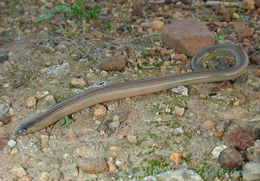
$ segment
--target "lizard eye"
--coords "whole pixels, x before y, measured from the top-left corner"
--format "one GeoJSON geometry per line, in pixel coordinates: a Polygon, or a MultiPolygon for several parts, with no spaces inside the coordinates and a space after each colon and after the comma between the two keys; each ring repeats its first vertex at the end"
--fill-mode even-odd
{"type": "Polygon", "coordinates": [[[18,127],[16,130],[15,134],[19,135],[23,135],[27,133],[26,132],[28,128],[26,127],[18,127]]]}

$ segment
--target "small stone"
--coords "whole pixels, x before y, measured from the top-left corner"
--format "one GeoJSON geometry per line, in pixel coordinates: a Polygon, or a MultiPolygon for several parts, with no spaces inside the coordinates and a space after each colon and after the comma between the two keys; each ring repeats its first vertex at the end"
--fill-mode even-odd
{"type": "Polygon", "coordinates": [[[254,161],[259,162],[260,162],[260,140],[256,140],[254,143],[254,148],[253,153],[254,157],[254,161]]]}
{"type": "Polygon", "coordinates": [[[203,180],[200,175],[199,175],[195,172],[193,170],[189,170],[185,168],[180,168],[182,169],[172,170],[171,170],[164,172],[161,173],[156,176],[156,179],[162,181],[185,181],[183,180],[192,181],[203,181],[203,180]]]}
{"type": "Polygon", "coordinates": [[[110,101],[103,104],[106,106],[109,111],[115,111],[118,107],[118,101],[110,101]]]}
{"type": "Polygon", "coordinates": [[[35,108],[36,106],[36,101],[37,101],[35,97],[29,97],[26,102],[26,106],[29,108],[35,108]]]}
{"type": "Polygon", "coordinates": [[[49,102],[50,101],[54,100],[55,99],[53,95],[49,95],[45,97],[45,101],[49,102]]]}
{"type": "Polygon", "coordinates": [[[217,159],[218,158],[220,153],[226,148],[228,147],[225,145],[219,145],[221,146],[217,146],[213,149],[212,154],[214,159],[217,159]]]}
{"type": "Polygon", "coordinates": [[[129,142],[133,144],[137,143],[137,136],[136,135],[128,134],[127,133],[127,138],[129,142]]]}
{"type": "Polygon", "coordinates": [[[103,173],[107,171],[108,171],[108,166],[105,160],[104,159],[96,158],[89,158],[87,159],[81,159],[77,161],[77,164],[80,169],[88,173],[92,174],[96,174],[103,173]]]}
{"type": "Polygon", "coordinates": [[[234,25],[234,29],[237,34],[239,37],[244,37],[242,38],[248,37],[253,35],[253,31],[245,24],[242,22],[237,22],[232,25],[234,25]]]}
{"type": "Polygon", "coordinates": [[[107,71],[103,70],[101,72],[102,77],[107,77],[109,75],[107,71]]]}
{"type": "Polygon", "coordinates": [[[172,153],[170,156],[170,160],[174,162],[175,164],[179,164],[181,160],[182,154],[180,153],[172,153]]]}
{"type": "Polygon", "coordinates": [[[114,121],[117,121],[121,123],[128,119],[129,114],[125,112],[119,112],[115,113],[111,115],[111,119],[114,121]]]}
{"type": "Polygon", "coordinates": [[[49,180],[49,173],[47,172],[43,172],[40,174],[39,181],[44,181],[49,180]]]}
{"type": "Polygon", "coordinates": [[[107,112],[107,111],[106,107],[100,104],[98,104],[94,106],[94,116],[98,118],[101,118],[106,116],[107,112]]]}
{"type": "Polygon", "coordinates": [[[1,150],[7,145],[8,141],[8,139],[0,133],[0,150],[1,150]]]}
{"type": "Polygon", "coordinates": [[[10,153],[12,155],[14,155],[18,153],[19,152],[17,148],[13,148],[10,153]]]}
{"type": "Polygon", "coordinates": [[[160,53],[162,57],[166,55],[167,51],[167,49],[166,48],[162,48],[160,51],[160,53]]]}
{"type": "Polygon", "coordinates": [[[222,132],[217,131],[213,133],[213,136],[220,139],[222,136],[223,138],[224,133],[222,132]]]}
{"type": "Polygon", "coordinates": [[[244,150],[250,146],[252,146],[256,138],[255,134],[253,129],[249,127],[241,127],[238,125],[234,125],[230,126],[228,131],[226,132],[225,137],[226,142],[228,146],[235,148],[239,150],[244,150]]]}
{"type": "Polygon", "coordinates": [[[159,161],[163,159],[162,155],[154,154],[150,155],[146,158],[147,161],[154,160],[158,160],[159,161]]]}
{"type": "Polygon", "coordinates": [[[256,75],[259,76],[260,76],[260,70],[259,68],[256,72],[256,75]]]}
{"type": "Polygon", "coordinates": [[[26,176],[28,175],[21,177],[17,180],[20,181],[32,181],[32,177],[30,176],[26,176]]]}
{"type": "Polygon", "coordinates": [[[10,105],[5,101],[1,99],[0,100],[0,115],[2,115],[6,114],[9,110],[10,109],[10,105]]]}
{"type": "Polygon", "coordinates": [[[47,135],[42,135],[40,136],[41,140],[41,144],[43,148],[49,147],[48,146],[49,140],[49,136],[47,135]]]}
{"type": "Polygon", "coordinates": [[[86,81],[82,78],[76,78],[74,77],[70,80],[70,84],[75,87],[78,88],[84,88],[86,84],[86,81]]]}
{"type": "Polygon", "coordinates": [[[49,95],[51,93],[48,91],[43,91],[39,92],[36,92],[36,97],[37,99],[41,99],[49,95]]]}
{"type": "Polygon", "coordinates": [[[52,64],[53,63],[49,61],[45,63],[45,65],[46,67],[50,67],[52,64]]]}
{"type": "Polygon", "coordinates": [[[11,173],[19,178],[20,178],[26,175],[26,173],[23,167],[19,165],[15,166],[10,170],[11,173]]]}
{"type": "Polygon", "coordinates": [[[216,123],[210,120],[208,120],[203,123],[203,128],[206,130],[210,130],[216,127],[216,123]]]}
{"type": "Polygon", "coordinates": [[[113,158],[115,158],[119,155],[123,153],[124,153],[122,148],[118,146],[111,146],[109,149],[108,155],[113,158]]]}
{"type": "Polygon", "coordinates": [[[243,0],[241,4],[241,7],[248,10],[252,10],[255,9],[255,5],[253,4],[255,4],[254,0],[243,0]]]}
{"type": "Polygon", "coordinates": [[[175,93],[180,94],[184,96],[188,96],[188,88],[183,86],[180,86],[176,88],[172,88],[171,91],[175,93]]]}
{"type": "Polygon", "coordinates": [[[188,60],[185,54],[176,54],[173,58],[173,60],[178,61],[183,61],[184,62],[188,60]]]}
{"type": "Polygon", "coordinates": [[[11,123],[11,116],[7,115],[3,115],[1,116],[0,114],[0,124],[3,125],[1,124],[5,125],[9,123],[10,121],[11,123]]]}
{"type": "Polygon", "coordinates": [[[177,107],[176,105],[175,110],[175,114],[179,116],[183,116],[184,115],[184,111],[185,109],[181,107],[177,107]]]}
{"type": "Polygon", "coordinates": [[[108,70],[117,71],[121,71],[125,68],[126,64],[126,61],[124,56],[122,55],[118,55],[111,57],[111,58],[104,61],[99,64],[99,68],[102,70],[108,70]]]}
{"type": "Polygon", "coordinates": [[[260,171],[259,173],[260,167],[260,163],[258,162],[248,162],[250,163],[246,163],[243,167],[243,173],[242,171],[243,176],[243,180],[251,181],[255,181],[260,180],[260,171]]]}
{"type": "Polygon", "coordinates": [[[116,170],[116,166],[110,161],[107,162],[109,172],[114,172],[116,170]]]}
{"type": "Polygon", "coordinates": [[[14,148],[12,147],[16,146],[16,141],[15,141],[11,139],[10,139],[7,144],[9,147],[14,148]]]}
{"type": "Polygon", "coordinates": [[[226,148],[219,154],[218,161],[221,167],[227,169],[241,169],[241,168],[243,164],[243,158],[241,154],[235,149],[233,148],[228,148],[230,147],[226,148]]]}
{"type": "Polygon", "coordinates": [[[156,31],[162,31],[164,27],[164,22],[160,20],[153,20],[151,23],[151,28],[156,31]]]}

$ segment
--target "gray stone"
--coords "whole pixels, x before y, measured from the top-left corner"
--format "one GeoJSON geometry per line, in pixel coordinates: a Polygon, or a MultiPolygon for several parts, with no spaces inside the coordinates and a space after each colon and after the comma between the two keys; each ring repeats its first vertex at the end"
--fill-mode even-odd
{"type": "Polygon", "coordinates": [[[259,163],[255,162],[250,162],[248,163],[247,163],[244,165],[242,175],[243,173],[243,179],[249,181],[255,181],[260,180],[260,163],[258,162],[259,163]]]}

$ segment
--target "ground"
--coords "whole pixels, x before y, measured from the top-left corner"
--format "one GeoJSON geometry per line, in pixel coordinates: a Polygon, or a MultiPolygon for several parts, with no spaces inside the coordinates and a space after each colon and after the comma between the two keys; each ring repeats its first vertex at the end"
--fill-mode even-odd
{"type": "MultiPolygon", "coordinates": [[[[254,32],[252,36],[242,38],[228,32],[233,30],[225,27],[218,26],[216,22],[230,23],[238,21],[234,18],[228,21],[225,18],[225,13],[219,13],[213,8],[204,6],[191,8],[191,2],[173,4],[149,2],[145,4],[139,1],[135,3],[128,1],[121,4],[111,1],[99,1],[90,3],[90,7],[99,7],[104,14],[97,17],[86,18],[86,26],[82,20],[74,21],[74,17],[57,14],[51,19],[34,23],[32,19],[40,16],[44,8],[55,6],[54,1],[24,1],[1,2],[3,8],[0,33],[0,55],[9,55],[9,59],[0,64],[0,96],[7,96],[10,100],[14,115],[11,122],[0,127],[0,134],[16,142],[16,146],[6,146],[0,153],[0,180],[14,180],[18,178],[38,180],[106,180],[111,179],[142,178],[149,175],[154,175],[171,169],[184,168],[194,170],[204,178],[210,180],[209,176],[205,174],[205,169],[214,170],[220,170],[218,162],[212,155],[212,150],[217,146],[224,144],[223,136],[218,137],[215,133],[225,133],[225,127],[231,120],[240,125],[248,125],[254,128],[259,128],[259,113],[260,101],[251,97],[259,92],[259,78],[256,73],[260,67],[251,62],[244,75],[238,79],[222,86],[217,83],[202,84],[188,86],[188,96],[175,93],[170,90],[148,95],[124,99],[103,104],[109,110],[103,118],[94,117],[93,106],[71,115],[72,123],[68,125],[62,125],[56,124],[39,132],[18,137],[13,135],[15,128],[22,123],[47,109],[51,105],[44,99],[37,99],[36,108],[28,108],[26,104],[29,97],[36,96],[37,92],[48,91],[59,102],[79,93],[92,86],[143,79],[150,77],[166,76],[181,70],[182,74],[191,70],[189,61],[175,61],[171,59],[171,55],[180,53],[166,46],[161,40],[160,33],[150,28],[148,23],[157,18],[168,24],[175,18],[195,17],[205,22],[209,28],[213,28],[212,32],[218,32],[218,39],[223,35],[232,34],[235,43],[244,47],[247,52],[253,47],[259,51],[259,16],[253,11],[242,9],[234,12],[240,16],[239,20],[248,25],[254,32]],[[83,171],[78,166],[78,161],[85,158],[99,158],[111,163],[110,170],[100,174],[91,174],[83,171]],[[123,71],[108,71],[106,76],[98,67],[101,61],[120,53],[126,57],[127,65],[123,71]],[[76,88],[70,85],[70,80],[74,77],[84,79],[87,84],[84,88],[76,88]],[[180,163],[176,164],[169,156],[173,153],[181,153],[183,156],[180,163]],[[208,131],[202,124],[208,120],[214,121],[217,125],[208,131]],[[116,114],[128,115],[122,122],[118,122],[112,117],[116,114]],[[184,115],[174,112],[179,108],[184,108],[184,115]],[[168,49],[163,57],[159,52],[164,48],[168,49]],[[156,53],[148,53],[152,48],[156,53]],[[117,170],[111,169],[113,165],[117,170]],[[162,66],[167,64],[166,69],[162,66]]],[[[229,12],[230,7],[221,8],[229,12]]],[[[223,175],[219,174],[219,178],[223,179],[223,175]]]]}

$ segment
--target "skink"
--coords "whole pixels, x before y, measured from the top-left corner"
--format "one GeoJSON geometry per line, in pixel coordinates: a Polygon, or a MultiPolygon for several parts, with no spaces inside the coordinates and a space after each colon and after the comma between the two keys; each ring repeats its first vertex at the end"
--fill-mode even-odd
{"type": "Polygon", "coordinates": [[[19,135],[36,132],[53,124],[65,116],[76,112],[99,103],[101,103],[119,99],[152,93],[168,89],[176,86],[194,84],[229,80],[233,79],[241,75],[247,67],[249,61],[246,53],[237,46],[233,44],[218,44],[203,49],[193,56],[191,63],[194,72],[185,73],[176,75],[172,75],[164,77],[154,78],[123,83],[109,85],[102,87],[89,90],[74,96],[63,101],[50,108],[37,116],[23,123],[16,129],[15,133],[19,135]],[[209,70],[201,68],[201,64],[210,58],[212,58],[224,55],[233,57],[235,60],[235,64],[232,68],[223,69],[209,70]]]}

